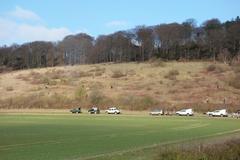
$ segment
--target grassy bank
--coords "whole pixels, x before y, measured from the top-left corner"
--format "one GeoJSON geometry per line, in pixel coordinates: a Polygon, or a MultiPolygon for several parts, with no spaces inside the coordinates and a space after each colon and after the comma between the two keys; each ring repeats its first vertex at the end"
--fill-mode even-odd
{"type": "Polygon", "coordinates": [[[239,70],[239,66],[232,67],[222,63],[202,62],[170,62],[154,61],[145,63],[129,63],[113,64],[111,63],[105,64],[70,66],[50,68],[34,69],[1,74],[0,81],[0,108],[7,109],[22,109],[26,108],[53,109],[68,109],[74,106],[79,106],[87,108],[93,105],[97,105],[101,108],[105,108],[111,105],[119,105],[122,109],[135,110],[144,110],[157,107],[165,108],[171,110],[176,110],[186,106],[194,108],[197,111],[207,111],[211,109],[222,108],[224,101],[231,112],[237,109],[240,90],[238,89],[239,81],[237,81],[237,77],[239,70]]]}

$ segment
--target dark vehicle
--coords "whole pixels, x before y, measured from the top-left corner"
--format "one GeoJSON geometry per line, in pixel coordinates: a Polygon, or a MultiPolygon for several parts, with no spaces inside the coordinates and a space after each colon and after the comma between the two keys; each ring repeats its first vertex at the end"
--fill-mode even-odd
{"type": "Polygon", "coordinates": [[[233,113],[233,117],[236,117],[237,119],[240,118],[240,110],[237,110],[237,111],[233,113]]]}
{"type": "Polygon", "coordinates": [[[80,106],[79,108],[75,108],[70,110],[70,112],[74,114],[79,113],[77,114],[82,113],[81,110],[80,106]]]}
{"type": "Polygon", "coordinates": [[[91,114],[100,114],[100,109],[97,107],[93,107],[87,111],[91,114]]]}

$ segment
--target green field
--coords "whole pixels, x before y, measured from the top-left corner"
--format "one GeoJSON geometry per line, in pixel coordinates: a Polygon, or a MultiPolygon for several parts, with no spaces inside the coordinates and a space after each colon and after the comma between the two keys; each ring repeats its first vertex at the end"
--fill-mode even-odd
{"type": "Polygon", "coordinates": [[[83,159],[99,155],[110,154],[114,155],[114,153],[133,151],[137,149],[139,150],[156,145],[179,142],[186,140],[198,139],[203,138],[213,137],[240,131],[240,121],[236,119],[226,118],[192,117],[155,117],[135,115],[129,116],[119,115],[115,116],[107,115],[48,115],[32,115],[28,114],[24,115],[6,115],[2,114],[0,117],[0,159],[7,160],[34,160],[38,159],[51,160],[68,160],[83,159]]]}

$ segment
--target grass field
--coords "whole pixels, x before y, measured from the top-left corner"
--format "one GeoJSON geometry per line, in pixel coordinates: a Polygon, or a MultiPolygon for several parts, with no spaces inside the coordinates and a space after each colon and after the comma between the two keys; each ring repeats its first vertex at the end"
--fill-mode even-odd
{"type": "Polygon", "coordinates": [[[86,115],[36,114],[0,114],[0,159],[7,160],[35,160],[39,159],[50,160],[69,160],[97,158],[107,159],[103,157],[110,154],[113,156],[118,153],[127,153],[135,150],[139,150],[153,146],[179,142],[195,139],[209,138],[232,133],[240,131],[240,123],[238,119],[223,118],[189,117],[153,117],[141,115],[120,115],[116,116],[106,115],[86,115]]]}

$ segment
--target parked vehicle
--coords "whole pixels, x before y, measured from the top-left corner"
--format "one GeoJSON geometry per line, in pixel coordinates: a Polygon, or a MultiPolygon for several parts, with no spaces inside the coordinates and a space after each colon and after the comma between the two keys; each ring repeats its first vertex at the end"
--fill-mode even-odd
{"type": "Polygon", "coordinates": [[[106,109],[106,113],[111,114],[120,114],[120,110],[115,107],[113,107],[109,108],[107,111],[106,109]]]}
{"type": "Polygon", "coordinates": [[[213,111],[211,116],[212,116],[215,117],[213,116],[218,117],[216,116],[221,117],[227,117],[228,115],[227,110],[225,109],[220,109],[222,110],[217,110],[213,111]]]}
{"type": "Polygon", "coordinates": [[[211,116],[212,116],[213,112],[206,112],[206,115],[211,116]]]}
{"type": "Polygon", "coordinates": [[[91,114],[100,114],[100,109],[97,107],[93,107],[87,111],[91,114]]]}
{"type": "Polygon", "coordinates": [[[77,113],[79,113],[77,114],[82,113],[81,110],[80,106],[79,108],[75,108],[70,110],[70,112],[75,114],[77,113]]]}
{"type": "Polygon", "coordinates": [[[176,112],[177,115],[182,116],[193,116],[194,114],[192,109],[183,109],[181,110],[176,112]]]}
{"type": "Polygon", "coordinates": [[[165,114],[164,113],[163,110],[157,109],[153,110],[148,114],[155,116],[154,115],[156,116],[165,114]]]}
{"type": "Polygon", "coordinates": [[[240,118],[240,110],[237,110],[237,111],[233,113],[233,117],[240,118]]]}

